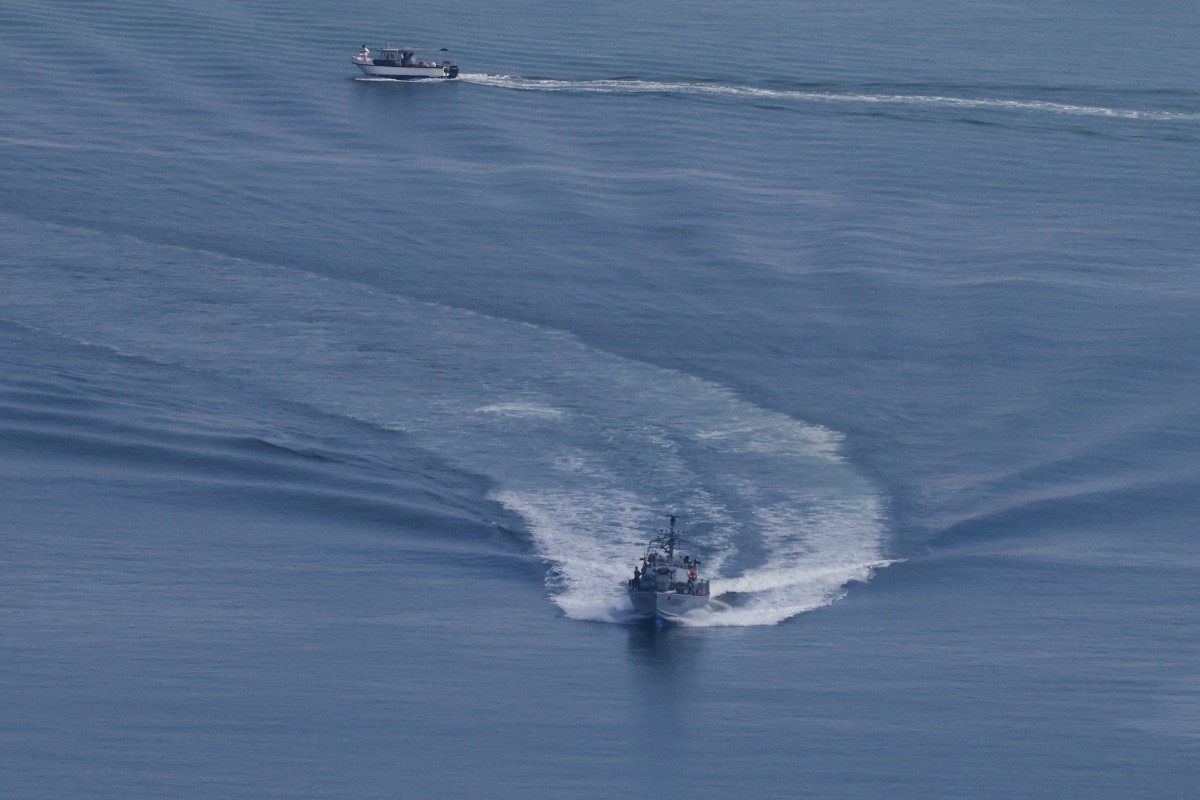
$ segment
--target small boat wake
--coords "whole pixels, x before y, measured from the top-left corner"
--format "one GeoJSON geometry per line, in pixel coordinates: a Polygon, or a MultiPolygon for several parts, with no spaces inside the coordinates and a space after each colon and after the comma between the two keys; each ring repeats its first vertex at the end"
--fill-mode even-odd
{"type": "Polygon", "coordinates": [[[709,82],[677,82],[634,79],[563,80],[463,72],[459,77],[464,82],[513,90],[526,91],[619,94],[654,94],[716,96],[778,102],[848,104],[868,106],[895,106],[974,110],[1034,112],[1115,119],[1159,121],[1200,121],[1200,113],[1165,110],[1144,110],[1109,107],[1091,104],[1015,98],[962,97],[939,94],[924,94],[901,92],[849,91],[803,89],[765,88],[709,82]]]}

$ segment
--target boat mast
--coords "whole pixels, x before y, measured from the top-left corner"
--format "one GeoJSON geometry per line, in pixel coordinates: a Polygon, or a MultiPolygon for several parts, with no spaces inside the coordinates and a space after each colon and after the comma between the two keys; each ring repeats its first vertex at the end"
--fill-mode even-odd
{"type": "Polygon", "coordinates": [[[675,524],[676,524],[676,515],[671,514],[670,517],[670,528],[667,543],[667,553],[669,558],[673,558],[674,551],[677,539],[675,524]]]}

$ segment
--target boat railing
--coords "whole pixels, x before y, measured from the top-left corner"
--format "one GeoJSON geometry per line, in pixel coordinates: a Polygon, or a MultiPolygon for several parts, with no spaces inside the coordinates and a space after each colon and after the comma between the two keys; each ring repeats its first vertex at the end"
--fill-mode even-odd
{"type": "MultiPolygon", "coordinates": [[[[671,593],[700,596],[708,596],[711,582],[707,579],[698,579],[685,582],[672,582],[668,584],[666,591],[671,593]]],[[[627,582],[629,589],[633,591],[655,592],[660,591],[655,580],[646,581],[643,577],[638,578],[630,578],[627,582]]]]}

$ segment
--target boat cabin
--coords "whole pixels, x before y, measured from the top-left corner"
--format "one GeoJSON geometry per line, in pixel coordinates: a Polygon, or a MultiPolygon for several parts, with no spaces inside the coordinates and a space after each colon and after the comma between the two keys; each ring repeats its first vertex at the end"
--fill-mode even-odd
{"type": "Polygon", "coordinates": [[[705,596],[709,595],[709,581],[698,578],[697,572],[700,562],[686,546],[683,539],[675,532],[672,517],[672,528],[669,534],[658,537],[650,542],[630,584],[630,591],[652,591],[705,596]]]}
{"type": "Polygon", "coordinates": [[[393,47],[389,46],[372,50],[365,45],[357,55],[359,60],[368,62],[378,66],[432,68],[444,66],[446,62],[439,62],[434,58],[418,54],[417,50],[406,47],[393,47]]]}

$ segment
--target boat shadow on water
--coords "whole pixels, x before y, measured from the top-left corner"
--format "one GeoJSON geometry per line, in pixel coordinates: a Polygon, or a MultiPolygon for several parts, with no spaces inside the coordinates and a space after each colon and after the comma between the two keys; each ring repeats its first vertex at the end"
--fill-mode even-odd
{"type": "Polygon", "coordinates": [[[657,624],[651,620],[640,620],[628,628],[626,649],[631,661],[652,668],[653,672],[665,675],[690,668],[703,646],[706,634],[703,629],[671,624],[657,624]]]}

